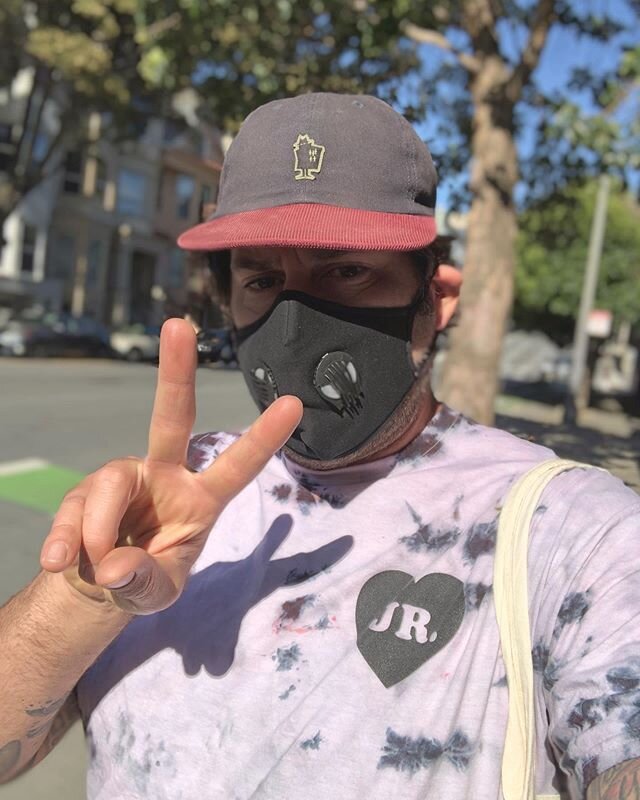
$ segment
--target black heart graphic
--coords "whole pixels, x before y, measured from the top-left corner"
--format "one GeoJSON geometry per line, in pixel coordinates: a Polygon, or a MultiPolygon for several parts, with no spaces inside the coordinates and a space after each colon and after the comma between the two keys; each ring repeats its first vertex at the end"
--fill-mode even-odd
{"type": "Polygon", "coordinates": [[[428,574],[416,582],[412,575],[399,571],[385,571],[370,578],[361,589],[356,608],[357,645],[362,655],[386,688],[400,682],[443,648],[452,638],[460,627],[465,611],[464,588],[462,581],[444,573],[428,574]]]}

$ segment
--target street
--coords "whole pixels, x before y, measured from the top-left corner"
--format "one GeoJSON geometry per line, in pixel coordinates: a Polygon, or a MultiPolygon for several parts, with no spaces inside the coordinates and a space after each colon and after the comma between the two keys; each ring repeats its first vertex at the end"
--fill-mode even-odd
{"type": "MultiPolygon", "coordinates": [[[[0,561],[0,602],[4,602],[29,581],[38,570],[38,553],[61,494],[82,476],[115,456],[144,454],[156,376],[154,366],[95,360],[0,360],[0,416],[3,425],[0,440],[0,513],[2,517],[3,557],[0,561]]],[[[561,409],[530,401],[500,397],[498,403],[498,425],[556,448],[559,454],[607,466],[638,491],[640,487],[639,453],[640,421],[618,413],[591,411],[585,416],[585,428],[567,432],[560,424],[561,409]]],[[[81,800],[84,796],[85,757],[82,730],[78,724],[44,763],[13,783],[0,788],[0,800],[81,800]]],[[[257,416],[239,371],[211,368],[197,371],[197,432],[208,430],[239,430],[257,416]]]]}

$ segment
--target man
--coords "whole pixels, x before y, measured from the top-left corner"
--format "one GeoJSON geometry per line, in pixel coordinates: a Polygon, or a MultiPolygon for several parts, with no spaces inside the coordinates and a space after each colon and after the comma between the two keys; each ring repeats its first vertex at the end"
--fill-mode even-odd
{"type": "MultiPolygon", "coordinates": [[[[195,335],[186,322],[172,319],[163,328],[160,366],[147,458],[112,461],[82,481],[63,501],[42,550],[43,573],[4,608],[0,617],[2,716],[0,762],[5,780],[44,757],[75,712],[81,714],[90,745],[89,797],[134,798],[499,798],[508,695],[491,592],[497,517],[512,483],[551,452],[466,419],[437,402],[428,388],[433,342],[456,308],[460,277],[433,258],[436,175],[428,152],[405,120],[374,98],[316,94],[268,104],[249,116],[227,155],[215,217],[182,236],[182,246],[210,253],[219,290],[235,328],[240,366],[262,415],[246,435],[204,434],[189,440],[194,419],[195,335]]],[[[575,470],[558,477],[546,490],[529,535],[529,591],[536,686],[536,792],[575,798],[638,798],[640,781],[640,579],[636,564],[640,511],[637,495],[600,470],[575,470]]]]}

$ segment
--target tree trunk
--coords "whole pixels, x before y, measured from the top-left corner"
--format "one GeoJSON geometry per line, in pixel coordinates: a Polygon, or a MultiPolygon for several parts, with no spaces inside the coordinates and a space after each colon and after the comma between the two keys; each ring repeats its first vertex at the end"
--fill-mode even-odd
{"type": "Polygon", "coordinates": [[[487,58],[472,81],[471,88],[474,100],[471,179],[472,205],[469,213],[459,321],[451,331],[449,351],[444,369],[440,393],[447,403],[481,423],[492,424],[494,420],[494,401],[498,386],[498,376],[502,340],[512,301],[517,223],[513,201],[513,191],[517,178],[517,156],[513,136],[513,105],[508,102],[500,90],[504,84],[505,66],[500,58],[487,58]]]}

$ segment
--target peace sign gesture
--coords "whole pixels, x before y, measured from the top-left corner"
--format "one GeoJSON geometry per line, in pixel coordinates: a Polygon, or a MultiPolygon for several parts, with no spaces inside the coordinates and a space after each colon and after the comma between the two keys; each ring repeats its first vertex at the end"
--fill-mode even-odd
{"type": "Polygon", "coordinates": [[[182,593],[191,568],[203,548],[210,529],[228,502],[256,477],[274,453],[283,446],[301,419],[302,405],[298,399],[290,396],[277,399],[239,440],[235,442],[203,473],[192,473],[186,466],[187,449],[195,418],[195,374],[197,364],[195,334],[190,324],[180,319],[170,319],[162,327],[157,387],[149,433],[148,455],[143,459],[132,457],[110,461],[70,490],[62,501],[42,548],[41,565],[48,572],[63,572],[71,584],[89,597],[113,603],[132,614],[151,614],[172,604],[182,593]]]}

